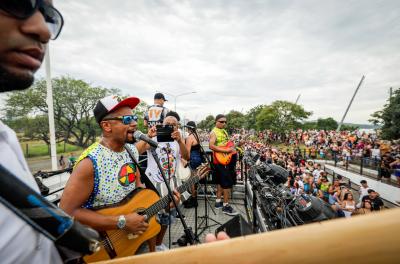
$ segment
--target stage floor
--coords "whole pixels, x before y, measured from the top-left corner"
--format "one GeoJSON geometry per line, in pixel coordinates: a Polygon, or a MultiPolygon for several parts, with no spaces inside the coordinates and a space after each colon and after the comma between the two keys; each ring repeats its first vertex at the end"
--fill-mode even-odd
{"type": "MultiPolygon", "coordinates": [[[[215,201],[215,197],[210,197],[207,206],[208,223],[208,227],[204,229],[205,225],[204,219],[206,208],[206,204],[203,196],[199,194],[198,201],[199,204],[197,208],[197,232],[199,236],[200,241],[202,244],[207,233],[214,233],[217,228],[228,221],[234,217],[223,213],[221,209],[215,209],[214,205],[215,201]]],[[[169,239],[169,229],[166,233],[163,242],[166,246],[172,249],[180,246],[176,242],[184,233],[184,229],[180,220],[177,218],[175,222],[171,226],[170,231],[170,235],[171,239],[169,239]]],[[[192,228],[192,229],[195,234],[195,208],[189,208],[187,209],[181,206],[181,211],[185,216],[185,220],[187,225],[192,228]]],[[[237,198],[232,200],[231,204],[233,208],[247,220],[246,211],[244,204],[244,199],[239,199],[237,198]]],[[[144,243],[139,251],[139,254],[148,253],[148,248],[146,243],[144,243]]]]}

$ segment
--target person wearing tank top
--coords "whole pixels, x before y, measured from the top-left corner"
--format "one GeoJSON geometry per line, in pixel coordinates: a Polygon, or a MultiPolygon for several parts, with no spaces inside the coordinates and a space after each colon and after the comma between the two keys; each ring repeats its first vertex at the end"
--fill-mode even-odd
{"type": "Polygon", "coordinates": [[[399,188],[400,186],[400,154],[398,154],[395,156],[396,160],[391,163],[390,162],[390,166],[393,170],[394,168],[394,174],[397,180],[397,184],[399,188]]]}
{"type": "MultiPolygon", "coordinates": [[[[229,165],[214,164],[214,172],[216,176],[217,184],[217,196],[215,204],[215,208],[222,209],[222,213],[233,216],[239,214],[229,203],[229,199],[232,188],[236,181],[236,174],[235,167],[236,163],[237,155],[233,155],[232,160],[229,165]],[[223,194],[223,202],[221,199],[223,194]]],[[[209,147],[213,152],[231,153],[237,150],[233,147],[229,149],[222,148],[222,146],[225,146],[229,140],[229,136],[225,128],[227,123],[227,119],[225,115],[220,114],[215,117],[215,126],[212,131],[210,135],[209,147]]]]}
{"type": "Polygon", "coordinates": [[[353,196],[351,192],[349,192],[344,195],[344,199],[342,202],[342,209],[346,218],[352,217],[351,216],[354,211],[355,211],[356,207],[355,200],[354,202],[353,196]]]}
{"type": "MultiPolygon", "coordinates": [[[[60,207],[80,222],[99,231],[118,229],[126,229],[135,234],[141,235],[148,227],[145,217],[135,213],[131,213],[119,215],[102,215],[96,212],[96,208],[113,205],[121,201],[136,188],[143,187],[139,169],[133,159],[138,159],[139,153],[143,153],[149,145],[143,141],[136,142],[133,135],[137,128],[137,117],[132,114],[132,110],[141,101],[135,97],[129,97],[123,100],[117,96],[108,96],[98,101],[94,110],[94,116],[102,131],[101,141],[95,143],[86,149],[77,160],[70,177],[65,187],[60,203],[60,207]],[[126,148],[134,155],[132,159],[126,148]]],[[[155,127],[148,130],[148,136],[155,136],[155,127]]],[[[155,251],[154,243],[150,250],[155,251]]]]}
{"type": "MultiPolygon", "coordinates": [[[[189,154],[189,165],[193,173],[201,164],[201,163],[205,161],[201,154],[200,149],[200,143],[196,137],[194,133],[196,128],[196,125],[194,121],[190,121],[185,125],[187,125],[189,134],[185,141],[185,144],[189,154]]],[[[185,208],[189,208],[196,207],[198,206],[197,197],[197,185],[193,185],[195,186],[192,186],[192,194],[190,198],[183,203],[185,208]]]]}

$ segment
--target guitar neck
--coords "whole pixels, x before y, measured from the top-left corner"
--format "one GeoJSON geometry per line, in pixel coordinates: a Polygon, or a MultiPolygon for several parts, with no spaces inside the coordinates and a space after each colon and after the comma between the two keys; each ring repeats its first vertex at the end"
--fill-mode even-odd
{"type": "MultiPolygon", "coordinates": [[[[171,200],[169,195],[162,197],[158,202],[157,202],[152,205],[144,211],[144,213],[147,217],[149,219],[167,206],[171,200]]],[[[189,178],[190,179],[176,189],[181,194],[186,191],[190,189],[192,185],[196,183],[200,180],[200,176],[193,176],[189,178]]]]}

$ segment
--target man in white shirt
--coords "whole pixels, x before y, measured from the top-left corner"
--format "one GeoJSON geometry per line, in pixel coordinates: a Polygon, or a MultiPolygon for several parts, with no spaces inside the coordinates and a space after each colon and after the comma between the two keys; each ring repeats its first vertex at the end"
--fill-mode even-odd
{"type": "Polygon", "coordinates": [[[297,190],[296,191],[296,195],[298,195],[304,193],[304,183],[302,179],[298,174],[295,178],[295,182],[297,186],[296,185],[297,190]]]}
{"type": "MultiPolygon", "coordinates": [[[[176,170],[181,158],[187,160],[189,159],[189,155],[180,132],[178,129],[178,119],[174,116],[167,116],[164,121],[163,125],[170,125],[174,129],[171,135],[173,141],[167,142],[158,142],[158,146],[156,150],[157,155],[162,168],[169,183],[171,190],[175,189],[179,184],[179,180],[176,176],[176,170]]],[[[162,197],[168,195],[166,185],[159,170],[156,162],[149,149],[148,152],[148,165],[146,170],[146,174],[157,189],[162,197]]],[[[168,225],[170,224],[169,216],[165,214],[160,214],[160,218],[161,230],[157,237],[156,246],[156,250],[160,251],[168,249],[162,242],[168,225]]],[[[152,139],[157,142],[157,136],[152,139]]]]}
{"type": "Polygon", "coordinates": [[[368,185],[366,180],[361,180],[360,183],[361,185],[359,189],[359,203],[358,201],[357,207],[360,208],[361,206],[362,199],[364,196],[368,196],[369,195],[368,190],[372,189],[368,186],[368,185]]]}
{"type": "Polygon", "coordinates": [[[381,155],[380,154],[380,150],[378,145],[374,145],[374,146],[371,150],[371,158],[374,160],[379,160],[381,155]]]}
{"type": "Polygon", "coordinates": [[[314,178],[314,182],[318,182],[317,181],[320,176],[320,173],[324,170],[321,170],[321,165],[319,164],[315,164],[314,167],[314,169],[312,173],[314,178]]]}
{"type": "MultiPolygon", "coordinates": [[[[14,90],[22,90],[28,88],[33,82],[35,73],[41,65],[45,51],[45,45],[51,39],[55,39],[62,29],[63,21],[61,14],[52,5],[52,1],[36,1],[21,0],[17,1],[0,1],[0,92],[6,92],[14,90]]],[[[0,202],[0,249],[1,263],[63,263],[54,245],[50,240],[39,233],[0,202]]],[[[0,164],[40,194],[38,187],[25,160],[15,132],[0,121],[0,164]]]]}

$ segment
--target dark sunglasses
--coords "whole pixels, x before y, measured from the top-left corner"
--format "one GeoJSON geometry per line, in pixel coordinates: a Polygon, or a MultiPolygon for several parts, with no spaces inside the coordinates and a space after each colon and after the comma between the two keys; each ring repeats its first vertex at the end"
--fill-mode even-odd
{"type": "Polygon", "coordinates": [[[126,116],[121,116],[117,117],[107,118],[103,119],[103,121],[112,120],[118,120],[123,121],[121,122],[125,125],[128,125],[133,121],[137,122],[138,118],[136,115],[124,115],[126,116]]]}
{"type": "Polygon", "coordinates": [[[60,12],[51,5],[43,0],[0,0],[0,9],[3,10],[18,19],[26,19],[30,17],[38,10],[41,12],[51,33],[51,39],[54,40],[57,38],[60,33],[63,26],[64,22],[63,18],[60,12]]]}
{"type": "Polygon", "coordinates": [[[218,121],[216,122],[223,123],[224,123],[224,124],[228,122],[226,121],[218,121]]]}

